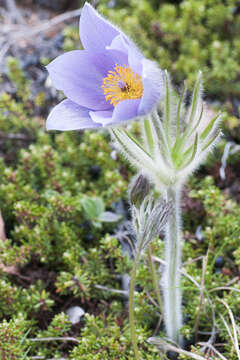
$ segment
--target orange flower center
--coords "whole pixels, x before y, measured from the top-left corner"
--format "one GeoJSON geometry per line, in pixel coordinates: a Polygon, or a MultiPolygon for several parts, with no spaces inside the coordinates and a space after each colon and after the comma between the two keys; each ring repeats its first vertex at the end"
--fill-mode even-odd
{"type": "Polygon", "coordinates": [[[104,78],[102,87],[107,101],[116,106],[120,101],[128,99],[136,99],[141,98],[143,91],[143,87],[141,79],[141,76],[132,71],[131,67],[123,66],[119,66],[116,64],[113,71],[109,71],[107,77],[104,78]]]}

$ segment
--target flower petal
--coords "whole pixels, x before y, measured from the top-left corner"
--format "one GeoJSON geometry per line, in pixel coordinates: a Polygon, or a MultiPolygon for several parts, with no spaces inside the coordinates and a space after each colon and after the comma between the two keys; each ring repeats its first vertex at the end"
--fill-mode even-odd
{"type": "Polygon", "coordinates": [[[113,111],[90,111],[90,113],[89,113],[91,117],[94,122],[102,124],[102,126],[105,126],[116,125],[129,120],[132,119],[136,118],[138,114],[138,108],[140,103],[140,99],[129,99],[121,101],[120,101],[116,106],[113,111]]]}
{"type": "Polygon", "coordinates": [[[84,50],[75,50],[66,53],[58,57],[47,66],[53,85],[58,89],[63,91],[66,96],[71,100],[82,106],[87,107],[90,109],[99,110],[103,110],[112,108],[112,105],[106,101],[102,87],[103,78],[107,76],[108,71],[113,69],[116,63],[124,64],[127,56],[117,51],[106,51],[102,53],[90,53],[84,50]]]}
{"type": "Polygon", "coordinates": [[[115,37],[120,33],[111,23],[106,20],[90,5],[91,4],[86,3],[82,9],[79,28],[80,32],[80,38],[84,49],[100,52],[107,47],[106,46],[110,45],[114,37],[115,37]]]}
{"type": "Polygon", "coordinates": [[[109,49],[123,51],[121,52],[127,53],[128,59],[128,64],[133,71],[138,74],[141,75],[142,71],[142,61],[144,58],[140,51],[137,48],[133,42],[127,38],[124,34],[120,33],[117,37],[115,37],[111,43],[111,45],[106,47],[106,49],[111,50],[109,49]]]}
{"type": "Polygon", "coordinates": [[[138,108],[140,103],[140,99],[128,99],[119,102],[114,109],[113,114],[113,119],[112,123],[115,124],[116,124],[130,120],[136,118],[138,115],[138,108]]]}
{"type": "Polygon", "coordinates": [[[126,39],[125,39],[123,34],[120,33],[120,34],[113,38],[113,39],[110,45],[105,47],[108,50],[116,50],[121,51],[127,53],[128,48],[128,44],[126,39]]]}
{"type": "Polygon", "coordinates": [[[92,120],[98,124],[101,124],[102,126],[106,126],[112,123],[112,117],[113,111],[90,111],[89,114],[92,120]]]}
{"type": "Polygon", "coordinates": [[[46,125],[47,130],[59,130],[63,131],[68,130],[74,130],[92,128],[96,128],[100,126],[100,125],[92,121],[89,115],[89,110],[75,103],[68,99],[63,100],[63,101],[53,108],[48,117],[46,125]]]}
{"type": "Polygon", "coordinates": [[[139,107],[138,112],[139,115],[145,115],[151,111],[157,104],[159,102],[160,98],[163,94],[164,89],[163,82],[163,72],[159,69],[155,63],[147,59],[143,59],[142,62],[143,67],[142,72],[143,93],[139,107]]]}
{"type": "Polygon", "coordinates": [[[135,46],[133,47],[129,47],[128,50],[128,62],[131,69],[136,73],[140,75],[142,74],[143,65],[142,64],[142,60],[144,59],[143,55],[139,52],[137,48],[135,46]]]}

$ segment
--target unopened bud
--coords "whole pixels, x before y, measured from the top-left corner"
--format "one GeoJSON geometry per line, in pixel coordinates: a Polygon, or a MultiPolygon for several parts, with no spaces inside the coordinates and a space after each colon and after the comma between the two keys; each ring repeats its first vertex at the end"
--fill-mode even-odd
{"type": "Polygon", "coordinates": [[[144,199],[148,194],[150,190],[150,184],[148,178],[141,174],[139,174],[135,177],[134,177],[130,185],[129,192],[129,197],[131,204],[136,205],[134,206],[139,207],[144,199]]]}

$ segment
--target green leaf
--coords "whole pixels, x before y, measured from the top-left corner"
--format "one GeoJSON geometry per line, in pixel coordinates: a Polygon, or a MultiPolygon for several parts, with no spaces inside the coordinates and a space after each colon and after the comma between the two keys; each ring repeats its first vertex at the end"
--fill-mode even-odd
{"type": "Polygon", "coordinates": [[[217,131],[219,132],[215,132],[217,133],[211,137],[205,145],[202,150],[202,151],[206,150],[209,146],[211,146],[216,139],[220,136],[221,132],[222,131],[217,131]]]}
{"type": "Polygon", "coordinates": [[[126,135],[131,141],[132,139],[133,144],[134,142],[137,147],[138,147],[150,157],[152,156],[148,153],[148,152],[141,144],[131,133],[126,130],[122,129],[119,129],[119,131],[126,135]]]}
{"type": "Polygon", "coordinates": [[[168,144],[170,143],[169,137],[170,123],[170,95],[169,80],[169,76],[167,71],[165,71],[166,86],[165,103],[164,113],[165,113],[165,121],[164,127],[165,125],[166,136],[168,144]]]}
{"type": "Polygon", "coordinates": [[[218,115],[212,119],[209,123],[207,127],[205,128],[200,136],[201,141],[202,140],[205,140],[207,136],[208,136],[212,129],[217,119],[219,118],[220,114],[216,114],[218,115]]]}
{"type": "Polygon", "coordinates": [[[196,123],[190,134],[191,135],[196,131],[202,119],[204,107],[203,108],[203,104],[202,103],[200,115],[197,122],[196,123]]]}
{"type": "Polygon", "coordinates": [[[20,342],[20,344],[23,344],[24,342],[27,338],[27,337],[31,330],[31,328],[29,328],[21,339],[20,342]]]}
{"type": "Polygon", "coordinates": [[[198,144],[198,133],[197,135],[196,133],[195,138],[192,150],[192,154],[190,158],[187,162],[182,165],[184,167],[188,166],[194,159],[197,152],[198,144]]]}
{"type": "Polygon", "coordinates": [[[100,215],[104,212],[105,208],[104,202],[103,202],[102,198],[97,197],[93,198],[86,197],[82,199],[81,200],[81,204],[86,215],[89,219],[94,220],[98,219],[100,215]]]}
{"type": "MultiPolygon", "coordinates": [[[[200,71],[197,80],[195,84],[192,100],[191,108],[191,112],[190,116],[189,121],[184,132],[183,136],[180,136],[180,132],[178,131],[177,133],[176,140],[171,152],[174,162],[179,161],[179,155],[187,140],[193,133],[198,127],[201,121],[203,113],[203,104],[201,107],[201,111],[198,120],[193,128],[192,127],[196,113],[198,105],[198,103],[201,99],[199,95],[199,93],[201,86],[202,76],[200,71]]],[[[183,93],[182,93],[179,101],[177,113],[177,129],[179,126],[180,106],[182,101],[183,93]]]]}
{"type": "Polygon", "coordinates": [[[177,159],[175,163],[176,163],[176,168],[178,169],[184,167],[185,167],[190,164],[192,160],[193,160],[195,156],[197,151],[198,141],[198,134],[195,135],[194,144],[189,147],[184,153],[182,156],[177,159]],[[189,157],[190,155],[190,159],[189,157]]]}
{"type": "Polygon", "coordinates": [[[195,84],[195,85],[193,93],[191,108],[191,112],[189,122],[187,128],[190,128],[192,124],[193,120],[194,119],[197,108],[197,106],[199,98],[199,93],[201,85],[202,79],[202,74],[200,70],[195,84]]]}
{"type": "Polygon", "coordinates": [[[116,222],[120,220],[121,216],[117,214],[112,212],[106,211],[107,212],[103,212],[98,218],[99,221],[104,222],[116,222]]]}
{"type": "Polygon", "coordinates": [[[92,221],[92,224],[95,228],[100,230],[102,227],[101,221],[100,223],[99,220],[97,221],[92,221]]]}
{"type": "Polygon", "coordinates": [[[180,135],[180,117],[182,105],[183,100],[185,92],[186,92],[186,88],[187,88],[186,82],[184,82],[184,85],[182,90],[181,93],[178,103],[177,110],[177,122],[176,137],[176,141],[177,141],[180,135]]]}
{"type": "Polygon", "coordinates": [[[146,167],[147,166],[145,165],[150,163],[152,166],[151,162],[152,158],[151,157],[138,141],[130,133],[120,129],[114,129],[112,128],[111,130],[118,143],[121,145],[121,150],[122,150],[124,154],[131,163],[137,167],[142,168],[146,167]]]}
{"type": "Polygon", "coordinates": [[[148,146],[148,149],[150,153],[153,153],[154,146],[154,142],[151,131],[151,127],[150,123],[148,119],[145,119],[144,122],[144,130],[148,146]]]}

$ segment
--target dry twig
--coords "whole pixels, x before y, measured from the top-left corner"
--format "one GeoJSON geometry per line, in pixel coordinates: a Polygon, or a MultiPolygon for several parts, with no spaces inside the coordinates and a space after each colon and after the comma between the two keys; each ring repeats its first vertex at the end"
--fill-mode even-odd
{"type": "Polygon", "coordinates": [[[114,294],[122,295],[126,297],[128,297],[128,292],[123,290],[120,290],[112,288],[108,288],[108,287],[96,284],[94,287],[97,289],[105,291],[112,292],[114,294]]]}
{"type": "Polygon", "coordinates": [[[5,227],[4,221],[0,210],[0,239],[4,240],[4,241],[6,240],[5,227]]]}
{"type": "Polygon", "coordinates": [[[208,250],[206,255],[203,259],[202,268],[202,277],[201,281],[200,298],[199,309],[196,320],[195,327],[195,342],[199,341],[198,340],[198,336],[200,317],[201,311],[204,299],[205,280],[205,275],[207,266],[208,256],[209,250],[208,250]]]}
{"type": "Polygon", "coordinates": [[[33,338],[29,339],[30,341],[35,342],[43,342],[60,341],[64,341],[62,342],[68,341],[77,343],[81,343],[80,342],[78,339],[71,337],[46,337],[44,338],[33,338]]]}
{"type": "Polygon", "coordinates": [[[202,346],[205,346],[212,350],[219,358],[219,359],[226,360],[227,360],[226,357],[223,356],[220,352],[215,349],[215,347],[208,343],[202,342],[197,343],[202,346]]]}
{"type": "Polygon", "coordinates": [[[6,0],[6,6],[10,14],[10,17],[15,21],[19,23],[23,24],[25,23],[23,18],[17,6],[16,5],[15,0],[6,0]]]}
{"type": "Polygon", "coordinates": [[[160,348],[164,348],[170,351],[177,352],[178,354],[182,354],[188,356],[193,359],[200,360],[207,360],[201,356],[188,351],[184,350],[167,342],[160,338],[159,338],[152,337],[148,339],[148,341],[150,344],[154,344],[156,346],[160,348]]]}
{"type": "Polygon", "coordinates": [[[0,132],[0,140],[1,138],[3,139],[18,140],[27,141],[31,141],[35,139],[33,138],[21,133],[5,133],[1,131],[0,132]]]}
{"type": "Polygon", "coordinates": [[[239,360],[240,360],[240,354],[238,336],[239,336],[238,331],[233,314],[229,306],[224,300],[220,299],[219,298],[219,302],[221,302],[226,308],[228,312],[232,325],[232,332],[230,328],[230,327],[227,323],[221,313],[220,316],[226,328],[230,338],[232,342],[236,352],[239,360]]]}
{"type": "MultiPolygon", "coordinates": [[[[32,28],[32,27],[25,25],[22,26],[17,28],[15,26],[15,30],[12,30],[8,29],[9,40],[8,38],[3,45],[2,43],[1,45],[0,58],[0,64],[2,61],[13,44],[14,44],[22,38],[27,39],[27,38],[31,38],[42,32],[46,31],[50,28],[70,19],[76,17],[80,16],[81,12],[81,9],[78,9],[76,10],[69,11],[63,14],[56,16],[50,20],[46,21],[43,23],[32,28]]],[[[3,32],[4,31],[4,27],[2,31],[3,32]]]]}

